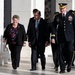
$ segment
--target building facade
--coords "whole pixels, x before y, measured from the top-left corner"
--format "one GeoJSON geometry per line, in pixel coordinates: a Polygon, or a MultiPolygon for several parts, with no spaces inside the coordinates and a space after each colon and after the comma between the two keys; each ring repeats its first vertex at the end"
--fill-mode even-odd
{"type": "MultiPolygon", "coordinates": [[[[73,9],[74,10],[75,9],[74,0],[2,0],[0,1],[4,3],[1,3],[0,7],[1,5],[0,10],[3,9],[3,11],[2,15],[4,12],[4,16],[3,19],[4,17],[3,22],[4,20],[3,24],[5,28],[10,22],[11,24],[12,20],[13,19],[11,19],[14,14],[16,14],[20,16],[20,23],[24,24],[24,25],[26,28],[27,29],[29,18],[33,16],[33,13],[32,12],[34,8],[36,8],[40,10],[42,14],[41,16],[47,20],[47,22],[51,22],[52,20],[53,15],[55,11],[59,11],[59,8],[58,3],[63,2],[68,4],[67,8],[68,10],[73,9]],[[3,8],[2,7],[3,4],[3,8]]],[[[1,20],[0,24],[2,22],[1,20]]]]}

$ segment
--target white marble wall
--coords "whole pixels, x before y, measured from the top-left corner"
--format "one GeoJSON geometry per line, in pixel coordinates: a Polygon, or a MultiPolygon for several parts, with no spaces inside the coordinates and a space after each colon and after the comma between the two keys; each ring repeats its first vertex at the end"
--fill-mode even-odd
{"type": "Polygon", "coordinates": [[[25,28],[27,29],[28,22],[30,17],[31,17],[31,0],[12,0],[12,12],[11,10],[12,13],[12,17],[15,13],[16,14],[20,16],[20,23],[24,24],[25,28]]]}
{"type": "Polygon", "coordinates": [[[3,35],[3,30],[4,18],[4,0],[0,0],[0,36],[3,35]]]}
{"type": "Polygon", "coordinates": [[[75,0],[72,0],[72,9],[75,10],[75,0]]]}
{"type": "Polygon", "coordinates": [[[43,19],[44,17],[44,0],[38,0],[40,1],[36,0],[12,0],[12,12],[11,10],[12,14],[12,17],[15,13],[16,14],[20,16],[20,23],[24,24],[26,29],[27,29],[28,24],[29,20],[29,18],[33,16],[33,12],[32,12],[34,8],[36,8],[40,10],[42,14],[43,19]]]}
{"type": "Polygon", "coordinates": [[[32,0],[31,3],[31,16],[33,16],[33,13],[32,12],[34,8],[36,8],[40,10],[41,12],[41,17],[45,18],[44,17],[44,15],[45,11],[44,13],[45,9],[45,0],[32,0]]]}
{"type": "Polygon", "coordinates": [[[3,35],[3,30],[4,18],[4,0],[0,0],[0,52],[1,50],[1,35],[3,35]]]}

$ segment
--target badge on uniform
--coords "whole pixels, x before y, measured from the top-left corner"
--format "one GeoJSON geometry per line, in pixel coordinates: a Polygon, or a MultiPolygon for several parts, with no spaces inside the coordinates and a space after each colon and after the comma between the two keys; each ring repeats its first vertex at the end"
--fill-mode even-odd
{"type": "Polygon", "coordinates": [[[73,19],[72,16],[69,16],[68,19],[70,21],[74,20],[73,19]]]}

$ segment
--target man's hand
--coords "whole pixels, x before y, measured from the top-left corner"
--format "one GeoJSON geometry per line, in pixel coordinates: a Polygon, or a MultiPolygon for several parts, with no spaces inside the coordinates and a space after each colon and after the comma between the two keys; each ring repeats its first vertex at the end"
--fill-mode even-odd
{"type": "Polygon", "coordinates": [[[51,43],[55,44],[55,39],[51,39],[51,43]]]}

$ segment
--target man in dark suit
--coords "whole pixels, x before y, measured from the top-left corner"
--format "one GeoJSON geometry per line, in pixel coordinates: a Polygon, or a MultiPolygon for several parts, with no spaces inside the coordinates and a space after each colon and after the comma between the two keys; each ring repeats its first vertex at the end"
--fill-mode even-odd
{"type": "Polygon", "coordinates": [[[62,52],[63,52],[64,45],[65,47],[66,45],[67,55],[67,60],[66,60],[68,65],[67,66],[67,71],[70,72],[71,70],[71,64],[73,49],[74,35],[75,24],[74,21],[74,17],[71,13],[67,12],[66,5],[68,4],[64,3],[59,3],[60,11],[61,13],[56,16],[54,20],[53,24],[56,30],[56,28],[58,24],[57,37],[58,42],[59,54],[59,59],[60,69],[60,73],[65,73],[65,69],[64,56],[62,52]]]}
{"type": "Polygon", "coordinates": [[[40,17],[41,15],[40,11],[37,11],[34,15],[34,19],[30,20],[28,27],[28,39],[29,45],[31,48],[32,53],[31,51],[32,55],[31,53],[31,71],[38,69],[36,68],[37,58],[37,54],[41,54],[40,55],[41,62],[42,70],[45,70],[46,61],[44,53],[45,53],[45,46],[47,46],[48,45],[49,37],[47,34],[47,25],[46,21],[42,18],[40,17]]]}
{"type": "MultiPolygon", "coordinates": [[[[28,29],[29,29],[29,26],[30,28],[29,24],[30,25],[32,24],[30,24],[32,20],[35,20],[34,14],[39,10],[37,9],[33,9],[33,17],[29,19],[29,22],[28,29]]],[[[38,58],[40,58],[40,56],[37,52],[37,64],[38,62],[38,58]]],[[[28,36],[28,32],[29,30],[28,30],[27,29],[27,34],[28,36]]]]}

